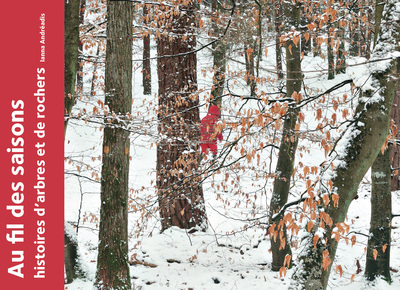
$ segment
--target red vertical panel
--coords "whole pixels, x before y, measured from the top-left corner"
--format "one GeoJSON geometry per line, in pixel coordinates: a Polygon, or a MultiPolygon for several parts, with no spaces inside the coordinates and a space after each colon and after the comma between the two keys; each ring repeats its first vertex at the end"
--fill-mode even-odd
{"type": "Polygon", "coordinates": [[[3,289],[54,289],[62,289],[64,280],[63,229],[64,212],[63,159],[63,30],[64,1],[39,0],[35,1],[4,1],[0,12],[1,42],[1,73],[0,82],[2,111],[0,115],[1,140],[0,145],[0,185],[1,189],[0,200],[0,276],[3,289]]]}

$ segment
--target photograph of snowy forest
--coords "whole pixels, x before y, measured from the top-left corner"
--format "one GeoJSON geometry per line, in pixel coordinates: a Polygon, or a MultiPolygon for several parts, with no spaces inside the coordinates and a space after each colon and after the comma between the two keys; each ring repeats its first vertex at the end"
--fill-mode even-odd
{"type": "Polygon", "coordinates": [[[400,144],[399,137],[400,113],[400,2],[396,0],[151,0],[126,1],[96,0],[65,0],[65,127],[65,289],[400,289],[400,144]]]}

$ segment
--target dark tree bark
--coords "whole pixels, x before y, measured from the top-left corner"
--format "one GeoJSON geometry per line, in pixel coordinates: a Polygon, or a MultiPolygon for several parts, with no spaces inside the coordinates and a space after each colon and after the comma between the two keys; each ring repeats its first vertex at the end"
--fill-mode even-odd
{"type": "Polygon", "coordinates": [[[262,23],[263,7],[261,2],[256,0],[254,1],[256,2],[258,9],[257,29],[257,38],[256,45],[257,43],[256,59],[256,63],[255,70],[257,79],[259,76],[260,61],[262,60],[262,50],[263,44],[262,29],[262,23]]]}
{"type": "MultiPolygon", "coordinates": [[[[78,57],[78,68],[76,76],[76,87],[75,94],[78,95],[82,93],[83,89],[83,68],[84,64],[83,57],[83,43],[81,39],[79,40],[78,57]]],[[[84,17],[86,6],[86,0],[80,0],[79,17],[79,22],[81,27],[84,23],[84,17]]]]}
{"type": "MultiPolygon", "coordinates": [[[[387,281],[391,282],[390,269],[390,256],[392,209],[391,190],[391,177],[392,173],[391,166],[391,160],[392,144],[386,149],[384,153],[380,153],[374,162],[371,169],[372,188],[371,197],[371,213],[369,237],[368,242],[365,275],[368,280],[374,280],[380,276],[387,281]]],[[[398,99],[397,93],[400,86],[400,82],[398,80],[396,89],[390,118],[397,117],[398,111],[397,105],[398,99]]],[[[376,16],[376,22],[378,23],[375,29],[379,31],[383,15],[380,9],[376,16]]],[[[375,5],[383,7],[386,4],[384,0],[378,0],[375,5]]],[[[400,71],[400,61],[399,59],[394,69],[398,74],[400,71]]],[[[400,35],[400,27],[397,27],[398,33],[400,35]]],[[[397,44],[397,50],[400,50],[400,46],[397,44]]],[[[400,40],[399,35],[397,35],[397,40],[400,40]]],[[[399,19],[397,24],[400,25],[399,19]]],[[[396,29],[396,25],[392,28],[396,29]]],[[[376,43],[373,44],[376,48],[376,43]]]]}
{"type": "Polygon", "coordinates": [[[196,54],[192,52],[196,46],[195,28],[196,24],[196,1],[192,1],[185,5],[178,6],[180,12],[164,5],[163,17],[158,20],[160,32],[158,40],[158,60],[157,64],[159,85],[158,114],[160,139],[157,146],[157,183],[162,230],[175,226],[188,229],[190,228],[205,229],[207,225],[203,193],[198,174],[199,160],[200,121],[198,105],[199,103],[197,91],[197,63],[196,54]]]}
{"type": "MultiPolygon", "coordinates": [[[[151,94],[151,74],[150,53],[150,34],[148,30],[143,38],[143,88],[143,92],[146,96],[151,94]]],[[[148,25],[149,21],[148,5],[147,7],[146,3],[143,7],[143,21],[146,26],[148,25]]]]}
{"type": "MultiPolygon", "coordinates": [[[[328,65],[328,80],[334,79],[335,75],[335,70],[334,51],[334,46],[333,29],[334,31],[332,24],[332,16],[333,15],[329,14],[328,23],[328,29],[327,33],[328,33],[327,47],[328,65]]],[[[329,1],[328,1],[328,6],[330,10],[333,2],[329,1]]]]}
{"type": "Polygon", "coordinates": [[[360,31],[361,30],[360,25],[360,9],[357,5],[357,7],[355,7],[352,13],[352,20],[350,23],[350,43],[349,54],[352,56],[359,56],[360,54],[360,42],[361,38],[360,31]]]}
{"type": "Polygon", "coordinates": [[[275,31],[275,40],[276,60],[277,71],[278,77],[279,79],[283,79],[282,57],[282,52],[280,39],[281,33],[282,18],[281,7],[280,2],[276,0],[275,3],[275,15],[274,19],[275,31]]]}
{"type": "MultiPolygon", "coordinates": [[[[211,103],[215,105],[221,104],[224,87],[225,83],[226,65],[226,52],[227,46],[224,39],[219,41],[212,44],[213,51],[212,53],[213,57],[213,65],[214,69],[213,86],[211,93],[211,103]]],[[[224,28],[225,23],[221,20],[221,8],[217,0],[213,0],[211,4],[212,6],[212,14],[211,19],[214,37],[219,37],[222,32],[224,28]]]]}
{"type": "Polygon", "coordinates": [[[79,37],[79,16],[80,0],[65,0],[64,11],[64,84],[64,104],[65,110],[64,112],[66,116],[64,126],[64,137],[65,135],[68,123],[68,118],[71,112],[74,103],[76,75],[78,67],[78,59],[79,37]]]}
{"type": "Polygon", "coordinates": [[[367,7],[370,6],[367,10],[367,32],[368,34],[366,38],[366,58],[369,59],[370,59],[371,55],[371,46],[372,44],[374,31],[373,30],[373,18],[374,16],[373,11],[374,13],[372,6],[374,2],[374,0],[367,0],[367,7]]]}
{"type": "MultiPolygon", "coordinates": [[[[272,271],[278,271],[283,265],[286,254],[291,254],[291,251],[286,232],[286,227],[282,220],[284,213],[277,219],[272,217],[287,203],[293,169],[294,160],[298,142],[298,137],[295,131],[295,127],[299,113],[298,109],[289,108],[287,115],[284,120],[282,136],[275,175],[273,191],[270,206],[270,223],[275,225],[276,236],[271,237],[272,261],[272,271]]],[[[302,80],[301,65],[301,58],[300,45],[296,46],[292,40],[285,43],[286,51],[287,77],[286,86],[287,95],[292,96],[295,94],[300,93],[302,80]]],[[[284,7],[285,16],[288,23],[287,30],[289,31],[291,27],[298,27],[300,23],[300,17],[301,5],[287,2],[284,7]]]]}
{"type": "MultiPolygon", "coordinates": [[[[346,154],[336,156],[336,160],[346,166],[337,166],[331,174],[335,176],[332,180],[332,189],[329,195],[333,201],[333,196],[338,196],[337,207],[334,201],[323,207],[325,218],[323,222],[325,231],[324,245],[320,238],[314,247],[313,238],[321,220],[317,220],[311,234],[306,237],[307,241],[305,248],[299,256],[299,266],[294,272],[291,286],[303,289],[326,289],[330,272],[335,255],[338,243],[332,236],[334,229],[344,222],[351,202],[357,194],[357,190],[360,182],[377,157],[389,131],[390,117],[390,112],[398,82],[398,78],[392,77],[398,73],[398,58],[387,62],[386,70],[372,72],[372,81],[379,89],[375,91],[365,91],[365,97],[361,97],[355,113],[355,122],[350,125],[345,132],[358,132],[344,139],[342,146],[346,146],[346,154]],[[325,263],[326,269],[322,268],[325,263]]],[[[372,56],[380,59],[386,57],[386,47],[397,47],[400,33],[400,24],[390,19],[396,12],[395,4],[397,0],[386,0],[385,11],[386,18],[381,24],[379,40],[372,56]]]]}
{"type": "MultiPolygon", "coordinates": [[[[394,191],[400,190],[400,146],[396,143],[391,146],[390,152],[390,156],[391,166],[393,170],[391,177],[391,190],[394,191]]],[[[400,140],[400,83],[396,92],[396,93],[391,114],[391,118],[397,128],[397,133],[395,139],[400,140]]]]}
{"type": "Polygon", "coordinates": [[[253,96],[255,95],[255,89],[256,85],[254,71],[255,67],[254,62],[254,49],[252,44],[251,42],[249,46],[246,42],[244,45],[244,50],[246,69],[246,81],[247,83],[250,87],[250,91],[251,91],[250,95],[253,96]],[[251,49],[251,52],[249,52],[249,49],[251,49]]]}
{"type": "MultiPolygon", "coordinates": [[[[243,45],[244,52],[246,73],[245,75],[245,79],[250,88],[250,95],[255,96],[256,83],[255,74],[255,58],[256,52],[258,48],[256,44],[257,43],[253,38],[254,34],[255,35],[253,27],[249,27],[249,23],[248,19],[242,19],[242,24],[241,28],[245,32],[243,36],[243,41],[244,47],[243,45]]],[[[242,0],[241,2],[240,11],[242,15],[246,15],[249,10],[248,1],[242,0]]]]}
{"type": "MultiPolygon", "coordinates": [[[[306,38],[306,33],[302,33],[301,36],[301,53],[308,56],[312,49],[311,48],[311,37],[306,38]]],[[[307,10],[307,7],[304,7],[306,8],[302,10],[301,15],[301,24],[304,28],[310,21],[310,17],[309,14],[311,13],[308,9],[311,9],[312,6],[310,4],[310,6],[307,10]]]]}
{"type": "Polygon", "coordinates": [[[365,274],[368,280],[373,280],[380,276],[389,282],[391,280],[390,275],[390,254],[391,232],[392,207],[390,181],[391,172],[390,163],[390,147],[385,150],[384,154],[380,153],[374,162],[371,169],[372,188],[371,197],[371,212],[370,227],[367,251],[367,256],[365,274]]]}
{"type": "MultiPolygon", "coordinates": [[[[66,284],[72,283],[74,279],[84,277],[83,272],[78,261],[79,256],[78,249],[78,245],[75,237],[70,236],[69,231],[65,228],[64,233],[64,255],[66,279],[66,284]]],[[[65,227],[73,227],[68,224],[65,224],[65,227]]]]}
{"type": "Polygon", "coordinates": [[[322,53],[321,49],[321,45],[320,36],[319,38],[320,33],[317,31],[315,31],[313,35],[313,57],[321,56],[322,53]]]}
{"type": "Polygon", "coordinates": [[[77,243],[76,243],[70,238],[66,232],[64,232],[64,256],[65,266],[66,280],[66,284],[68,284],[72,283],[74,279],[78,277],[76,270],[77,262],[76,263],[77,255],[77,243]]]}
{"type": "Polygon", "coordinates": [[[345,73],[346,69],[346,54],[347,54],[345,46],[345,27],[340,27],[340,25],[338,25],[337,32],[337,37],[340,42],[338,48],[336,58],[336,66],[335,70],[337,75],[338,74],[345,73]]]}
{"type": "MultiPolygon", "coordinates": [[[[129,162],[129,150],[130,146],[129,133],[121,122],[112,117],[104,129],[103,142],[103,159],[101,185],[101,199],[98,254],[96,280],[97,287],[103,289],[131,289],[128,259],[128,184],[129,162]]],[[[105,81],[105,103],[110,111],[109,117],[118,115],[120,119],[127,119],[127,113],[131,113],[132,87],[132,58],[133,4],[128,1],[107,1],[107,34],[105,81]]]]}

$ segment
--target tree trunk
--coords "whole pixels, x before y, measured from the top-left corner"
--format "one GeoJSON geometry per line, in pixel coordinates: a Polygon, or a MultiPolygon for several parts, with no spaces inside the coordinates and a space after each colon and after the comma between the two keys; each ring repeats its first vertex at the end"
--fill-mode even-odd
{"type": "Polygon", "coordinates": [[[256,85],[254,71],[255,68],[254,63],[254,50],[252,41],[248,41],[250,42],[248,43],[245,42],[244,46],[244,50],[246,69],[246,74],[245,78],[247,83],[250,87],[250,91],[251,91],[250,95],[253,96],[255,95],[255,87],[256,85]]]}
{"type": "MultiPolygon", "coordinates": [[[[272,271],[278,271],[283,265],[286,254],[291,254],[291,251],[286,234],[286,227],[282,220],[284,213],[280,216],[278,220],[273,219],[273,215],[280,210],[283,205],[285,205],[288,199],[291,179],[293,172],[293,165],[298,142],[298,137],[295,132],[295,127],[300,110],[289,108],[287,115],[284,121],[282,136],[275,175],[273,191],[270,206],[270,221],[271,225],[275,226],[275,234],[271,239],[271,246],[273,259],[272,262],[272,271]]],[[[285,43],[286,51],[287,75],[286,87],[287,93],[289,97],[296,93],[300,93],[302,80],[301,65],[301,58],[300,45],[296,45],[290,40],[285,43]]],[[[293,4],[285,3],[285,15],[288,22],[288,31],[293,27],[298,27],[300,20],[300,4],[293,4]]]]}
{"type": "MultiPolygon", "coordinates": [[[[149,30],[145,32],[145,36],[143,38],[143,92],[146,96],[151,94],[151,73],[150,52],[150,32],[149,30]]],[[[148,17],[149,17],[147,4],[146,6],[146,3],[143,7],[143,21],[146,26],[148,25],[149,21],[148,17]]]]}
{"type": "Polygon", "coordinates": [[[257,42],[256,40],[257,47],[256,58],[257,56],[256,62],[256,66],[255,68],[256,74],[257,79],[259,76],[260,61],[262,60],[262,50],[263,44],[262,29],[262,16],[263,10],[262,3],[259,1],[255,1],[258,7],[258,11],[257,28],[257,42]]]}
{"type": "MultiPolygon", "coordinates": [[[[78,53],[78,67],[76,77],[76,87],[75,94],[78,95],[82,94],[83,88],[83,68],[84,64],[83,55],[83,44],[80,38],[79,42],[78,53]]],[[[84,17],[86,6],[86,0],[80,0],[79,16],[79,20],[80,26],[83,26],[84,22],[84,17]]]]}
{"type": "MultiPolygon", "coordinates": [[[[310,31],[308,32],[304,33],[301,34],[301,53],[308,56],[312,49],[311,48],[311,37],[305,38],[306,33],[309,35],[310,31]]],[[[304,27],[308,26],[307,25],[311,20],[309,16],[310,11],[309,13],[306,9],[302,9],[301,16],[301,25],[304,27]]]]}
{"type": "Polygon", "coordinates": [[[368,0],[367,3],[367,7],[369,7],[367,10],[367,33],[368,35],[366,39],[367,39],[366,48],[366,58],[369,60],[371,56],[371,47],[373,39],[373,33],[374,35],[373,28],[373,8],[371,7],[374,0],[368,0]]]}
{"type": "MultiPolygon", "coordinates": [[[[317,222],[307,239],[306,247],[299,256],[299,266],[294,272],[291,287],[305,289],[326,289],[332,264],[337,248],[337,241],[331,236],[345,220],[349,205],[356,195],[359,184],[376,158],[389,132],[390,114],[395,92],[399,81],[393,76],[397,74],[397,59],[386,62],[388,65],[385,71],[376,71],[372,73],[372,83],[376,84],[378,91],[367,91],[365,97],[361,97],[355,113],[356,122],[351,123],[345,132],[345,136],[336,147],[346,148],[345,154],[331,156],[332,160],[336,159],[339,165],[335,167],[334,172],[327,173],[335,176],[332,180],[332,191],[328,196],[332,198],[338,196],[337,207],[332,201],[320,211],[326,213],[325,222],[321,222],[325,229],[324,244],[322,244],[320,238],[314,247],[313,238],[318,226],[317,222]]],[[[382,21],[380,38],[372,56],[380,59],[385,57],[386,47],[396,47],[400,32],[400,26],[394,21],[385,21],[384,26],[382,21]]],[[[387,0],[385,7],[387,19],[396,12],[395,0],[387,0]]],[[[330,177],[322,177],[322,182],[327,182],[330,177]]]]}
{"type": "Polygon", "coordinates": [[[365,275],[367,279],[372,281],[380,275],[390,283],[390,256],[391,228],[392,210],[390,180],[391,173],[390,162],[390,147],[385,150],[384,154],[380,153],[374,162],[372,166],[371,176],[372,180],[371,207],[371,214],[370,227],[367,251],[367,258],[366,262],[365,275]]]}
{"type": "MultiPolygon", "coordinates": [[[[327,34],[328,32],[327,47],[328,68],[328,80],[331,80],[335,78],[335,72],[334,51],[334,39],[332,34],[333,34],[334,29],[332,26],[332,16],[333,15],[329,14],[328,23],[328,29],[327,34]]],[[[328,1],[328,7],[330,11],[333,2],[329,1],[328,1]]]]}
{"type": "MultiPolygon", "coordinates": [[[[213,85],[211,93],[211,103],[215,105],[221,104],[224,87],[225,83],[226,65],[226,45],[224,40],[216,42],[212,45],[213,50],[212,54],[213,56],[213,66],[214,70],[213,85]]],[[[222,13],[217,0],[213,0],[211,6],[212,4],[212,14],[211,19],[214,37],[219,37],[222,31],[221,26],[222,24],[220,14],[222,13]]]]}
{"type": "MultiPolygon", "coordinates": [[[[400,145],[396,143],[391,146],[390,153],[391,166],[393,170],[391,177],[391,190],[394,191],[400,190],[400,145]]],[[[395,137],[396,141],[400,139],[400,83],[396,92],[396,93],[391,114],[391,118],[394,122],[394,123],[397,128],[397,133],[395,137]]]]}
{"type": "Polygon", "coordinates": [[[351,56],[359,56],[360,54],[360,41],[361,37],[360,32],[360,17],[359,15],[360,11],[359,7],[355,7],[353,12],[352,13],[352,20],[350,24],[350,47],[349,52],[351,56]]]}
{"type": "Polygon", "coordinates": [[[345,38],[345,27],[340,27],[338,24],[337,32],[338,30],[337,35],[338,41],[340,41],[337,52],[336,61],[336,74],[346,73],[346,57],[345,38]]]}
{"type": "MultiPolygon", "coordinates": [[[[79,277],[81,278],[84,276],[78,260],[79,255],[78,250],[78,245],[75,237],[70,236],[67,229],[65,228],[64,233],[64,255],[66,279],[66,284],[69,284],[73,282],[73,280],[79,277]]],[[[73,227],[68,224],[65,224],[65,227],[73,227]]]]}
{"type": "MultiPolygon", "coordinates": [[[[96,287],[103,289],[131,289],[128,259],[128,185],[129,163],[129,132],[123,127],[123,123],[112,117],[104,129],[103,142],[103,159],[101,185],[101,199],[98,254],[96,280],[96,287]]],[[[133,6],[131,2],[125,1],[107,1],[107,35],[105,81],[105,103],[108,107],[110,112],[109,117],[118,115],[120,119],[127,119],[127,114],[131,112],[132,88],[132,56],[133,6]]]]}
{"type": "Polygon", "coordinates": [[[281,25],[282,21],[281,8],[280,2],[276,0],[275,3],[275,16],[274,20],[275,28],[275,42],[276,58],[276,62],[278,77],[278,79],[283,79],[284,75],[283,76],[282,57],[282,52],[280,39],[281,31],[281,25]]]}
{"type": "Polygon", "coordinates": [[[328,80],[331,80],[335,78],[335,69],[334,54],[333,49],[334,49],[333,45],[334,39],[332,38],[331,27],[331,23],[329,20],[328,29],[327,49],[328,59],[328,80]]]}
{"type": "Polygon", "coordinates": [[[199,161],[200,121],[198,105],[199,103],[197,91],[197,63],[196,55],[193,51],[196,46],[195,28],[196,21],[195,0],[185,5],[179,5],[179,11],[164,5],[164,16],[159,21],[159,29],[161,29],[158,41],[158,60],[157,64],[159,87],[158,114],[160,139],[157,146],[157,183],[162,230],[175,226],[187,229],[196,227],[203,230],[207,227],[204,200],[202,187],[199,183],[200,176],[198,174],[199,161]]]}
{"type": "Polygon", "coordinates": [[[65,136],[68,123],[68,118],[71,112],[74,103],[76,75],[78,67],[78,58],[79,36],[79,16],[80,0],[65,0],[64,25],[64,41],[65,45],[64,50],[64,103],[65,111],[64,136],[65,136]]]}

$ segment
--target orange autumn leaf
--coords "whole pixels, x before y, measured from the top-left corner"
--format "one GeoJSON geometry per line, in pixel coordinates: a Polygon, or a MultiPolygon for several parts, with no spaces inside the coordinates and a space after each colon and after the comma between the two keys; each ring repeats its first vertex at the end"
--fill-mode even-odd
{"type": "Polygon", "coordinates": [[[313,238],[313,240],[314,250],[316,247],[316,245],[319,239],[319,236],[315,235],[313,238]]]}
{"type": "Polygon", "coordinates": [[[337,207],[338,207],[339,195],[337,194],[332,194],[332,199],[334,203],[334,206],[337,207]]]}
{"type": "Polygon", "coordinates": [[[387,244],[383,245],[382,250],[384,254],[387,248],[387,244]]]}
{"type": "Polygon", "coordinates": [[[285,257],[284,262],[284,268],[285,266],[289,268],[291,259],[291,255],[287,254],[285,257]]]}
{"type": "Polygon", "coordinates": [[[332,233],[332,235],[336,241],[337,242],[341,241],[340,240],[340,236],[339,232],[336,231],[332,233]]]}
{"type": "Polygon", "coordinates": [[[292,40],[296,47],[297,47],[300,40],[300,39],[299,35],[295,35],[292,40]]]}
{"type": "Polygon", "coordinates": [[[318,120],[322,118],[322,110],[321,109],[317,109],[316,115],[316,119],[318,120]]]}
{"type": "Polygon", "coordinates": [[[304,33],[304,37],[307,43],[309,41],[310,35],[309,33],[304,33]]]}
{"type": "Polygon", "coordinates": [[[331,262],[331,259],[329,257],[329,252],[326,250],[324,250],[323,253],[323,264],[322,262],[324,270],[328,270],[329,266],[331,262]]]}
{"type": "Polygon", "coordinates": [[[311,221],[310,220],[307,224],[307,231],[310,232],[313,226],[313,222],[311,221]]]}
{"type": "Polygon", "coordinates": [[[367,21],[367,16],[365,14],[361,17],[363,18],[361,19],[363,23],[366,23],[367,21]]]}
{"type": "Polygon", "coordinates": [[[373,251],[373,256],[374,260],[376,260],[378,255],[378,252],[375,248],[373,251]]]}
{"type": "Polygon", "coordinates": [[[329,203],[329,199],[328,195],[324,194],[326,195],[322,195],[324,196],[322,197],[324,205],[327,206],[329,203]]]}
{"type": "Polygon", "coordinates": [[[314,29],[315,25],[314,23],[311,23],[307,24],[307,26],[308,30],[312,31],[314,29]]]}
{"type": "Polygon", "coordinates": [[[201,18],[199,21],[199,28],[202,28],[204,24],[204,22],[201,18]]]}
{"type": "Polygon", "coordinates": [[[340,265],[336,266],[336,272],[339,272],[340,276],[341,277],[342,277],[343,271],[342,267],[343,266],[340,265]]]}
{"type": "Polygon", "coordinates": [[[391,134],[387,135],[386,139],[382,147],[381,148],[381,153],[384,154],[384,152],[388,146],[388,142],[390,137],[390,135],[391,134]]]}
{"type": "Polygon", "coordinates": [[[108,154],[110,150],[108,146],[104,146],[104,150],[103,148],[105,154],[108,154]]]}
{"type": "Polygon", "coordinates": [[[318,172],[318,167],[317,166],[313,166],[311,169],[312,174],[316,175],[318,172]]]}
{"type": "Polygon", "coordinates": [[[314,212],[316,211],[312,211],[310,215],[310,218],[313,220],[315,220],[317,216],[318,215],[314,212]]]}
{"type": "Polygon", "coordinates": [[[299,122],[304,122],[305,118],[305,115],[303,113],[299,112],[298,117],[299,122]]]}
{"type": "MultiPolygon", "coordinates": [[[[279,250],[285,249],[286,245],[286,241],[284,237],[283,239],[280,234],[280,246],[279,250]]],[[[283,234],[283,231],[280,232],[283,234]]]]}
{"type": "Polygon", "coordinates": [[[352,246],[356,243],[356,237],[354,234],[351,238],[352,246]]]}
{"type": "Polygon", "coordinates": [[[351,283],[354,281],[355,275],[354,273],[351,277],[351,283]]]}
{"type": "Polygon", "coordinates": [[[264,52],[265,50],[265,57],[267,57],[268,52],[268,48],[266,46],[264,52]]]}
{"type": "Polygon", "coordinates": [[[285,277],[287,272],[286,267],[281,267],[279,271],[280,275],[280,278],[284,277],[284,275],[285,277]]]}
{"type": "Polygon", "coordinates": [[[250,57],[253,52],[253,50],[250,46],[246,51],[247,57],[249,61],[250,59],[250,57]]]}
{"type": "Polygon", "coordinates": [[[299,103],[302,99],[302,95],[298,93],[295,91],[294,91],[291,96],[296,102],[297,103],[299,103]]]}
{"type": "Polygon", "coordinates": [[[329,185],[330,190],[332,190],[333,184],[332,180],[328,180],[327,183],[328,187],[329,185]]]}

